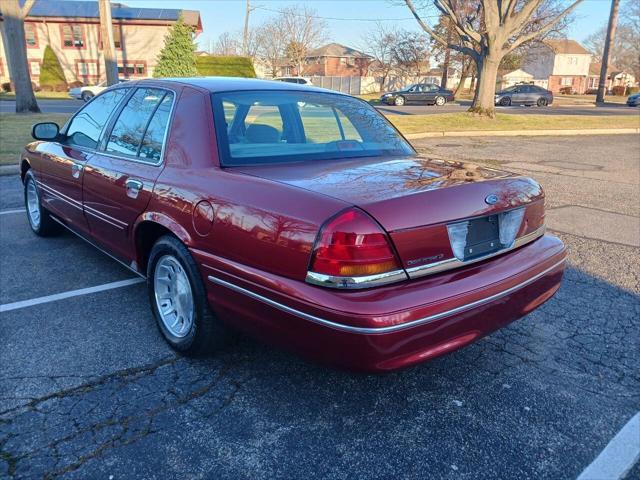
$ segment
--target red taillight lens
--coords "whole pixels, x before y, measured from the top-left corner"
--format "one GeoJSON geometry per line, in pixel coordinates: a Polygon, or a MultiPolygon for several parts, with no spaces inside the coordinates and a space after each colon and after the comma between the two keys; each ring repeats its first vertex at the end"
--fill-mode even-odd
{"type": "Polygon", "coordinates": [[[355,277],[372,275],[389,272],[400,269],[398,262],[391,248],[387,235],[373,219],[360,210],[354,208],[345,211],[327,222],[320,231],[313,254],[311,264],[311,272],[334,276],[355,277]]]}

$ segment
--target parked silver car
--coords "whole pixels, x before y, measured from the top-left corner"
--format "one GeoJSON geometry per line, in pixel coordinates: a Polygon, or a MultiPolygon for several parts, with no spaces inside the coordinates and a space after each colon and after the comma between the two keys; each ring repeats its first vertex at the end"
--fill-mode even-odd
{"type": "Polygon", "coordinates": [[[553,93],[550,91],[536,85],[524,84],[518,84],[500,91],[495,94],[495,104],[500,106],[519,105],[536,105],[540,107],[551,105],[553,101],[553,93]]]}

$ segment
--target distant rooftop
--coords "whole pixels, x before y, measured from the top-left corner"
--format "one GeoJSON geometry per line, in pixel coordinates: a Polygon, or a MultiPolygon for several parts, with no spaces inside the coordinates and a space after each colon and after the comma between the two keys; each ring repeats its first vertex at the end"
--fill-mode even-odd
{"type": "MultiPolygon", "coordinates": [[[[132,21],[141,20],[167,22],[175,22],[182,15],[184,22],[195,27],[198,31],[202,30],[199,11],[191,10],[129,7],[121,3],[112,3],[112,18],[118,20],[132,21]]],[[[29,17],[60,18],[92,18],[99,19],[99,7],[97,1],[36,0],[28,16],[29,17]]]]}
{"type": "Polygon", "coordinates": [[[343,57],[352,58],[373,58],[368,55],[358,50],[338,43],[331,43],[310,51],[307,55],[307,57],[338,57],[345,58],[343,57]]]}
{"type": "Polygon", "coordinates": [[[584,48],[581,44],[574,40],[566,39],[561,39],[555,40],[549,39],[544,41],[544,43],[554,50],[555,53],[562,54],[590,54],[590,52],[584,48]]]}

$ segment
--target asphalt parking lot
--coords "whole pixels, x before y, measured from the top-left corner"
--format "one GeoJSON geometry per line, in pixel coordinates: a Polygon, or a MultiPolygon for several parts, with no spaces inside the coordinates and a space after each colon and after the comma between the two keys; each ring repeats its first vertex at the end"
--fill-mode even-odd
{"type": "MultiPolygon", "coordinates": [[[[144,282],[108,289],[112,283],[133,278],[131,273],[70,234],[44,240],[31,234],[22,206],[20,181],[12,175],[0,178],[0,478],[218,478],[325,478],[546,479],[577,478],[640,409],[640,135],[633,136],[423,139],[415,143],[423,154],[481,162],[526,173],[541,181],[547,192],[547,224],[569,246],[568,270],[559,293],[537,311],[468,348],[411,369],[387,375],[363,375],[329,369],[243,336],[216,357],[194,360],[175,355],[162,340],[149,310],[144,282]],[[42,298],[65,292],[67,299],[42,298]],[[77,292],[102,285],[103,291],[77,292]]],[[[626,478],[640,478],[638,463],[626,478]]]]}

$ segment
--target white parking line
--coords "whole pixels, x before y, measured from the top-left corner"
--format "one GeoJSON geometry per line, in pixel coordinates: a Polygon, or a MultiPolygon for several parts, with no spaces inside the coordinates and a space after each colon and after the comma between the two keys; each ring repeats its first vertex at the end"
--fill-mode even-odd
{"type": "Polygon", "coordinates": [[[46,296],[0,305],[0,313],[19,309],[41,304],[93,293],[119,288],[144,282],[146,280],[142,278],[133,278],[109,283],[92,287],[84,288],[46,296]]]}
{"type": "Polygon", "coordinates": [[[598,456],[580,475],[577,480],[616,480],[624,478],[634,465],[640,458],[640,411],[630,419],[627,423],[598,456]]]}
{"type": "Polygon", "coordinates": [[[26,210],[24,208],[20,208],[18,209],[11,209],[0,211],[0,215],[11,214],[20,213],[24,213],[26,210]]]}

